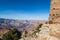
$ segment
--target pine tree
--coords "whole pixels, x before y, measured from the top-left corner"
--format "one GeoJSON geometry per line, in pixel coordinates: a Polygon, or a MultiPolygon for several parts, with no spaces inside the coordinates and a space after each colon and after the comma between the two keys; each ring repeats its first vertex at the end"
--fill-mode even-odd
{"type": "Polygon", "coordinates": [[[20,32],[15,29],[11,29],[11,30],[4,34],[2,38],[2,40],[17,40],[21,37],[18,37],[22,35],[21,32],[20,32]]]}

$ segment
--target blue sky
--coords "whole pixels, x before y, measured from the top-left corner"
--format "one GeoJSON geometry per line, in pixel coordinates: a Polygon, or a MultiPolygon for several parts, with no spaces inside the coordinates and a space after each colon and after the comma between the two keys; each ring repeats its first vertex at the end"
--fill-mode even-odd
{"type": "Polygon", "coordinates": [[[12,19],[25,20],[47,20],[48,18],[50,7],[50,0],[0,0],[0,18],[5,18],[12,19]]]}

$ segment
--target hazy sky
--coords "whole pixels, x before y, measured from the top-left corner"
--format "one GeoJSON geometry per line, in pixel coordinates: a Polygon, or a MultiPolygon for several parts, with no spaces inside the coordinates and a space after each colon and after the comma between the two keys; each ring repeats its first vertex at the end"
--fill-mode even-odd
{"type": "Polygon", "coordinates": [[[0,0],[0,18],[4,18],[13,19],[17,19],[22,20],[20,19],[25,20],[47,20],[48,18],[50,7],[50,0],[0,0]]]}

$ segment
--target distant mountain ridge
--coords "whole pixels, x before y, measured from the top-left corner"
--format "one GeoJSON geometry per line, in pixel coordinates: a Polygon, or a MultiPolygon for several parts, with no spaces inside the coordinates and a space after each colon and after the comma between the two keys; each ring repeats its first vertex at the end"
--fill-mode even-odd
{"type": "Polygon", "coordinates": [[[4,28],[8,29],[12,28],[19,29],[23,29],[30,28],[36,26],[38,26],[41,22],[45,22],[46,21],[36,20],[20,20],[8,19],[0,18],[0,29],[4,28]]]}

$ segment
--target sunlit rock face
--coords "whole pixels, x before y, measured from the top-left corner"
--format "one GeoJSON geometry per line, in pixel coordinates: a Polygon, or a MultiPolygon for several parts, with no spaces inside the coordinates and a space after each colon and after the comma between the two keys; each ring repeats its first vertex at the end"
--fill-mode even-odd
{"type": "Polygon", "coordinates": [[[42,27],[40,32],[40,36],[41,40],[59,40],[60,38],[60,24],[44,24],[42,27]]]}
{"type": "Polygon", "coordinates": [[[39,28],[40,32],[37,32],[36,35],[32,34],[34,35],[32,38],[32,36],[24,38],[23,40],[60,40],[60,24],[44,24],[44,26],[43,24],[41,28],[39,28]]]}
{"type": "Polygon", "coordinates": [[[60,35],[60,25],[58,24],[54,25],[53,24],[50,28],[50,34],[56,36],[60,35]]]}

